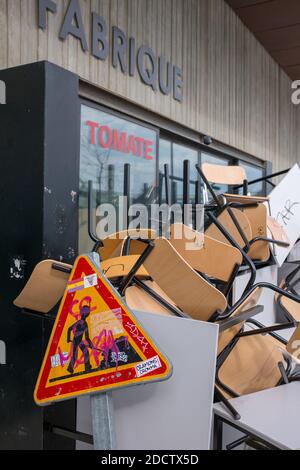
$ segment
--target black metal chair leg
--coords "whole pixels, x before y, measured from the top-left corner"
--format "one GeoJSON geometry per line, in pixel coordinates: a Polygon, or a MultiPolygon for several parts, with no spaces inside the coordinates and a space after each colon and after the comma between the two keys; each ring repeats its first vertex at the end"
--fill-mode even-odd
{"type": "Polygon", "coordinates": [[[241,417],[237,410],[236,410],[224,396],[220,391],[219,389],[215,388],[215,393],[216,397],[220,400],[229,411],[232,415],[235,420],[238,421],[242,418],[241,417]]]}

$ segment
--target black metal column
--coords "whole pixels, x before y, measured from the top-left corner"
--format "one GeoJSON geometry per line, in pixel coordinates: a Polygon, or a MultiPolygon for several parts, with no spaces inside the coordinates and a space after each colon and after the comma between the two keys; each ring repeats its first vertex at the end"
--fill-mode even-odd
{"type": "Polygon", "coordinates": [[[80,133],[80,108],[78,96],[78,77],[49,63],[43,62],[0,71],[0,80],[5,81],[7,92],[7,104],[0,106],[0,197],[0,216],[1,224],[0,247],[0,300],[1,310],[0,339],[6,343],[7,365],[0,365],[0,449],[13,449],[72,448],[74,444],[67,439],[55,437],[49,433],[43,433],[43,424],[45,419],[56,425],[62,425],[73,430],[76,424],[75,402],[70,402],[43,409],[36,406],[33,400],[33,391],[51,328],[47,323],[21,313],[12,303],[25,284],[36,263],[45,258],[61,259],[72,263],[77,253],[78,223],[78,168],[80,133]]]}

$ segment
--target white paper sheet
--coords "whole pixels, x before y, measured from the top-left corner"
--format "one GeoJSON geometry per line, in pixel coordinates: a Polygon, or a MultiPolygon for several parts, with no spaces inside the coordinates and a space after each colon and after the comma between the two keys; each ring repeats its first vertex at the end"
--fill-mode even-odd
{"type": "Polygon", "coordinates": [[[292,250],[295,244],[300,237],[300,169],[297,163],[272,192],[270,196],[270,204],[271,214],[278,222],[282,226],[286,233],[290,242],[290,246],[287,248],[276,246],[274,249],[274,256],[278,266],[282,266],[288,256],[292,250]]]}

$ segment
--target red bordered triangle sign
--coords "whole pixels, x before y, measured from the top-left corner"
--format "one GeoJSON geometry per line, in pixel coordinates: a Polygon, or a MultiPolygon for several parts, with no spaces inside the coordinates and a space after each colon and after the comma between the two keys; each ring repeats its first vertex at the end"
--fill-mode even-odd
{"type": "Polygon", "coordinates": [[[79,257],[76,261],[65,292],[56,320],[36,386],[34,397],[37,404],[43,405],[88,394],[107,391],[127,386],[169,379],[172,373],[172,367],[168,359],[163,355],[126,306],[122,299],[95,264],[92,255],[79,257]]]}

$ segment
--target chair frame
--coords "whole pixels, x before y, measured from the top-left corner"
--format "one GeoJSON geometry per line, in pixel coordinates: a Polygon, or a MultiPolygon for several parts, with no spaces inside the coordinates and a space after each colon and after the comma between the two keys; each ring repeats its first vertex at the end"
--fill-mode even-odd
{"type": "MultiPolygon", "coordinates": [[[[284,290],[286,290],[290,292],[294,295],[299,295],[294,288],[300,283],[300,278],[295,280],[294,279],[300,271],[300,261],[294,261],[289,263],[289,264],[293,264],[297,266],[286,278],[283,283],[281,287],[284,290]]],[[[277,302],[283,313],[287,319],[289,321],[296,326],[297,322],[291,313],[290,313],[282,302],[282,295],[278,295],[277,302]]]]}
{"type": "MultiPolygon", "coordinates": [[[[240,251],[244,259],[250,267],[251,273],[251,283],[249,283],[241,299],[233,306],[229,308],[222,314],[216,311],[209,321],[213,322],[218,321],[223,321],[221,328],[230,328],[234,325],[238,325],[241,322],[249,321],[255,315],[261,312],[259,305],[254,309],[249,309],[241,316],[237,315],[235,318],[231,318],[234,313],[242,304],[249,295],[257,288],[264,287],[268,287],[276,292],[285,296],[299,303],[300,303],[300,298],[269,284],[262,283],[254,285],[256,272],[255,266],[252,261],[242,248],[235,243],[230,234],[226,233],[227,240],[240,251]]],[[[155,247],[153,241],[136,239],[144,243],[147,246],[130,272],[122,281],[119,286],[119,292],[124,295],[126,288],[133,283],[144,289],[149,294],[174,314],[181,317],[186,317],[185,313],[171,305],[149,288],[140,280],[136,278],[136,274],[139,269],[155,247]]],[[[88,224],[90,237],[95,243],[93,251],[97,252],[102,245],[102,241],[94,234],[92,226],[92,196],[93,192],[92,183],[89,181],[89,217],[88,224]]],[[[223,395],[220,391],[216,391],[222,400],[238,420],[238,414],[223,395]]],[[[70,275],[72,268],[68,269],[55,262],[52,266],[52,269],[65,272],[70,275]]],[[[130,236],[123,245],[123,253],[126,253],[130,244],[130,236]]],[[[45,318],[52,321],[56,318],[47,314],[42,316],[34,314],[40,318],[45,318]]],[[[218,227],[218,222],[214,214],[210,214],[211,219],[218,227]]],[[[213,191],[215,201],[220,210],[221,204],[213,191]]],[[[235,206],[228,203],[228,208],[232,213],[231,208],[235,206]]],[[[220,229],[226,232],[226,229],[219,224],[220,229]]],[[[187,199],[188,191],[185,191],[185,199],[187,199]]],[[[170,180],[168,179],[165,184],[168,185],[170,180]]],[[[233,283],[235,277],[230,281],[233,283]]],[[[186,167],[185,174],[188,174],[186,167]]],[[[238,207],[242,207],[239,203],[238,207]]]]}
{"type": "MultiPolygon", "coordinates": [[[[238,209],[253,207],[257,207],[259,204],[254,202],[249,204],[226,202],[222,204],[219,197],[216,194],[211,184],[206,177],[200,165],[196,165],[196,168],[201,178],[205,185],[208,189],[215,203],[215,209],[217,209],[217,216],[219,216],[223,211],[227,210],[232,220],[246,245],[243,248],[245,252],[249,252],[250,248],[256,243],[261,241],[283,247],[288,247],[289,243],[273,239],[266,236],[262,236],[253,238],[252,240],[248,240],[246,236],[236,218],[231,208],[240,208],[238,209]]],[[[225,197],[223,194],[223,198],[225,197]]]]}
{"type": "MultiPolygon", "coordinates": [[[[251,323],[257,327],[257,329],[250,332],[244,332],[244,325],[240,331],[237,335],[231,342],[219,355],[217,361],[216,384],[233,398],[236,398],[240,396],[238,393],[233,390],[227,385],[222,382],[219,377],[219,373],[222,366],[231,353],[238,342],[240,338],[251,336],[263,335],[268,334],[279,342],[286,347],[289,342],[283,338],[275,333],[275,328],[273,327],[265,328],[261,323],[253,319],[251,319],[246,322],[251,323]]],[[[290,383],[289,376],[291,372],[291,361],[286,360],[287,366],[285,369],[283,363],[277,363],[282,377],[276,386],[279,386],[285,383],[290,383]]],[[[287,327],[285,325],[281,326],[276,329],[276,331],[283,330],[287,327]]]]}
{"type": "MultiPolygon", "coordinates": [[[[254,284],[248,285],[241,298],[237,303],[221,314],[217,312],[210,317],[209,322],[222,322],[231,319],[224,328],[226,329],[230,328],[234,325],[251,321],[254,315],[262,311],[258,309],[256,312],[249,308],[243,315],[239,315],[234,318],[233,315],[240,306],[258,289],[269,289],[294,301],[300,304],[300,297],[294,295],[285,291],[280,288],[269,283],[262,282],[254,284]]],[[[129,274],[123,281],[119,289],[120,295],[124,295],[128,286],[134,284],[141,288],[165,308],[177,316],[186,317],[185,313],[171,305],[164,299],[163,299],[149,287],[135,277],[136,272],[150,254],[155,247],[154,242],[148,242],[147,247],[136,265],[129,274]]],[[[244,332],[242,326],[240,331],[231,344],[231,346],[235,344],[234,341],[243,336],[268,333],[281,340],[279,336],[275,334],[275,331],[291,328],[291,322],[280,325],[274,325],[267,328],[257,322],[258,330],[251,332],[244,332]]],[[[233,415],[236,420],[240,419],[240,415],[233,408],[219,389],[217,392],[222,401],[233,415]]],[[[283,369],[282,374],[288,375],[288,370],[283,369]]],[[[248,258],[244,252],[246,259],[248,258]]]]}

